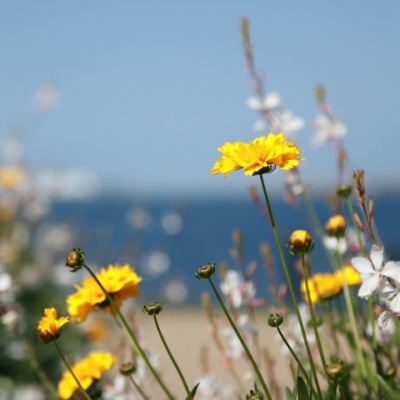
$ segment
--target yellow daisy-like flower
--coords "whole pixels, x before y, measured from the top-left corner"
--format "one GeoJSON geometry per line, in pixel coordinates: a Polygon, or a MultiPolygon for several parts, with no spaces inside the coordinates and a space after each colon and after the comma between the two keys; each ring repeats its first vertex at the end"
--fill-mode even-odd
{"type": "Polygon", "coordinates": [[[261,172],[262,169],[276,166],[284,170],[288,170],[298,165],[300,160],[304,160],[300,156],[300,149],[293,143],[288,142],[283,133],[276,134],[270,133],[267,137],[263,136],[257,138],[250,143],[238,142],[230,143],[228,142],[218,149],[223,155],[215,164],[210,173],[215,174],[222,173],[225,177],[230,173],[237,170],[243,169],[246,175],[253,175],[261,172]]]}
{"type": "Polygon", "coordinates": [[[39,337],[44,343],[48,343],[57,340],[61,333],[62,326],[69,322],[67,317],[62,317],[58,318],[57,312],[55,308],[44,308],[44,315],[39,321],[37,327],[37,333],[39,337]]]}
{"type": "MultiPolygon", "coordinates": [[[[332,297],[340,292],[342,288],[342,278],[338,275],[327,273],[321,273],[314,275],[308,279],[308,283],[310,294],[311,301],[313,304],[325,299],[332,297]]],[[[307,299],[307,295],[305,279],[301,281],[300,289],[306,299],[307,299]]]]}
{"type": "MultiPolygon", "coordinates": [[[[100,380],[102,373],[110,369],[113,365],[115,361],[115,357],[109,353],[101,352],[92,352],[85,359],[73,365],[72,366],[72,370],[83,388],[86,390],[92,385],[95,380],[100,380]]],[[[61,399],[70,399],[78,389],[78,386],[75,380],[69,371],[65,371],[62,376],[58,384],[58,394],[61,399]]]]}
{"type": "Polygon", "coordinates": [[[343,281],[343,276],[348,286],[353,286],[361,284],[361,279],[360,274],[353,266],[349,265],[345,265],[344,267],[338,270],[335,274],[343,281]]]}
{"type": "MultiPolygon", "coordinates": [[[[123,265],[109,265],[108,269],[103,268],[96,276],[110,296],[111,295],[117,306],[121,306],[123,301],[130,297],[135,297],[140,294],[138,283],[142,280],[128,264],[123,265]]],[[[103,309],[109,313],[109,305],[105,294],[96,282],[92,277],[83,278],[82,286],[76,285],[76,292],[70,295],[66,300],[68,311],[71,317],[79,322],[84,321],[89,313],[94,310],[103,309]]]]}
{"type": "Polygon", "coordinates": [[[26,176],[25,172],[22,168],[18,167],[10,166],[4,166],[0,168],[0,186],[8,190],[14,190],[22,183],[26,176]]]}

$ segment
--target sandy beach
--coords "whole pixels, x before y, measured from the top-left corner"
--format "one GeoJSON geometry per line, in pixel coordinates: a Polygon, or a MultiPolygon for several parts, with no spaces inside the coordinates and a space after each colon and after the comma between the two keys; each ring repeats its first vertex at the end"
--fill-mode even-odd
{"type": "MultiPolygon", "coordinates": [[[[234,360],[233,365],[237,375],[242,383],[242,390],[240,390],[237,381],[227,367],[227,361],[211,337],[209,325],[205,312],[199,309],[183,310],[165,309],[159,317],[159,323],[166,339],[187,381],[189,386],[193,386],[205,375],[208,368],[220,381],[238,391],[231,399],[237,399],[237,394],[244,396],[253,388],[252,368],[250,363],[243,358],[234,360]],[[243,388],[248,392],[242,392],[243,388]]],[[[258,312],[256,318],[259,329],[259,347],[261,351],[254,351],[254,357],[259,359],[263,351],[267,350],[271,357],[275,359],[273,363],[275,376],[271,379],[284,389],[286,383],[292,387],[292,382],[286,357],[281,355],[279,342],[276,338],[276,332],[267,323],[267,314],[258,312]]],[[[146,344],[159,351],[162,375],[165,381],[179,399],[186,398],[183,386],[164,349],[153,322],[151,318],[140,318],[140,330],[145,333],[146,344]]],[[[227,326],[222,316],[219,324],[222,328],[227,326]]]]}

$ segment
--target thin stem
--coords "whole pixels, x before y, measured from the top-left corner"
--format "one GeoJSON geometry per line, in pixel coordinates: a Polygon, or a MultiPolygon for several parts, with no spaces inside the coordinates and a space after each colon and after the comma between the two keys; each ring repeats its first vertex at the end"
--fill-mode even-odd
{"type": "Polygon", "coordinates": [[[134,387],[140,395],[144,400],[150,400],[141,388],[135,381],[131,375],[129,375],[128,378],[134,387]]]}
{"type": "Polygon", "coordinates": [[[177,371],[180,378],[182,382],[189,400],[191,400],[192,396],[189,388],[181,370],[178,365],[171,351],[170,350],[168,345],[160,328],[157,317],[158,316],[154,315],[154,320],[157,330],[165,348],[174,366],[177,371]]]}
{"type": "Polygon", "coordinates": [[[110,305],[113,309],[120,319],[125,329],[132,341],[134,345],[134,349],[140,356],[143,360],[157,382],[170,400],[175,400],[174,398],[157,373],[154,369],[149,360],[147,356],[141,347],[135,334],[134,333],[112,297],[106,290],[95,274],[91,270],[88,266],[84,264],[85,269],[86,269],[104,293],[110,305]]]}
{"type": "Polygon", "coordinates": [[[259,380],[268,399],[268,400],[272,400],[271,395],[263,378],[259,369],[250,351],[237,328],[228,311],[214,284],[209,277],[208,280],[216,297],[222,308],[231,326],[239,340],[249,359],[259,380]]]}
{"type": "MultiPolygon", "coordinates": [[[[367,369],[365,364],[365,360],[363,354],[360,337],[358,331],[357,327],[353,308],[350,295],[349,289],[344,274],[343,275],[343,290],[347,311],[349,318],[350,326],[353,336],[359,361],[360,362],[361,372],[363,379],[367,379],[367,369]]],[[[336,251],[337,257],[340,263],[340,264],[344,264],[341,262],[343,261],[339,251],[336,251]]]]}
{"type": "Polygon", "coordinates": [[[263,191],[267,206],[271,222],[271,226],[280,257],[284,272],[288,287],[302,334],[307,353],[308,358],[310,363],[311,371],[313,375],[317,390],[319,399],[322,399],[322,393],[320,388],[315,365],[311,352],[307,337],[301,315],[299,309],[298,304],[293,286],[290,275],[285,258],[275,222],[271,206],[262,174],[260,175],[263,191]]]}
{"type": "Polygon", "coordinates": [[[286,339],[279,327],[277,327],[278,332],[281,338],[298,365],[311,390],[312,390],[315,397],[318,398],[317,394],[308,374],[303,365],[301,361],[290,345],[288,341],[286,339]]]}
{"type": "Polygon", "coordinates": [[[302,265],[305,283],[307,296],[307,299],[312,322],[312,324],[315,336],[324,371],[325,371],[326,367],[326,362],[323,349],[320,338],[315,315],[313,304],[312,304],[310,292],[308,279],[309,279],[308,275],[307,266],[306,266],[304,254],[301,254],[302,265]]]}
{"type": "Polygon", "coordinates": [[[80,382],[76,376],[72,368],[63,354],[61,350],[56,341],[53,341],[59,355],[68,371],[69,371],[83,395],[87,400],[91,400],[91,398],[86,391],[82,386],[80,382]]]}

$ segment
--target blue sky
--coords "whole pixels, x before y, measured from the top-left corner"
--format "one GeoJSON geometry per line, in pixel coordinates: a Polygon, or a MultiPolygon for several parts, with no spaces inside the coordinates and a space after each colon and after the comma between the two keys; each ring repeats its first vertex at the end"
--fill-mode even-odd
{"type": "MultiPolygon", "coordinates": [[[[27,162],[35,168],[76,168],[94,172],[109,189],[125,189],[134,193],[183,194],[201,196],[243,193],[253,178],[245,178],[241,171],[225,179],[208,174],[219,155],[216,149],[226,141],[251,140],[259,134],[252,129],[258,115],[246,106],[246,99],[252,95],[245,67],[240,36],[240,17],[249,17],[257,67],[265,72],[267,91],[279,91],[283,104],[305,119],[307,126],[298,134],[298,142],[306,159],[302,168],[305,180],[316,187],[318,182],[336,179],[335,154],[328,144],[316,151],[309,145],[313,134],[311,123],[317,112],[314,91],[317,84],[325,85],[333,112],[343,120],[349,129],[344,142],[354,168],[364,169],[372,185],[400,181],[398,172],[400,67],[400,3],[393,1],[378,2],[368,1],[337,2],[309,1],[204,1],[200,2],[158,1],[20,1],[0,2],[0,136],[5,137],[32,116],[32,98],[41,85],[49,81],[56,82],[62,95],[58,107],[44,118],[25,138],[27,162]]],[[[270,185],[278,187],[282,184],[281,175],[273,174],[270,185]]]]}

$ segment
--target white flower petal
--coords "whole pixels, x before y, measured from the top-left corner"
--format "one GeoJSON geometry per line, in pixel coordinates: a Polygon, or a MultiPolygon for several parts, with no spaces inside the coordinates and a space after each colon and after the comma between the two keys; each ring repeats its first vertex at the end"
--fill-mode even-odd
{"type": "Polygon", "coordinates": [[[362,298],[366,298],[370,296],[377,288],[379,283],[379,274],[378,276],[377,274],[372,276],[363,282],[358,292],[358,296],[362,298]]]}
{"type": "Polygon", "coordinates": [[[379,247],[375,245],[373,245],[370,254],[370,258],[376,270],[381,270],[383,262],[384,256],[384,251],[383,247],[379,247]]]}
{"type": "Polygon", "coordinates": [[[363,257],[355,257],[351,259],[351,263],[356,270],[361,274],[371,274],[375,273],[375,271],[372,264],[371,263],[367,258],[363,257]]]}
{"type": "Polygon", "coordinates": [[[381,274],[394,280],[400,283],[400,262],[388,261],[385,265],[382,270],[381,274]]]}
{"type": "Polygon", "coordinates": [[[390,310],[394,312],[395,313],[399,313],[400,311],[400,291],[398,291],[396,295],[390,300],[390,310]]]}

